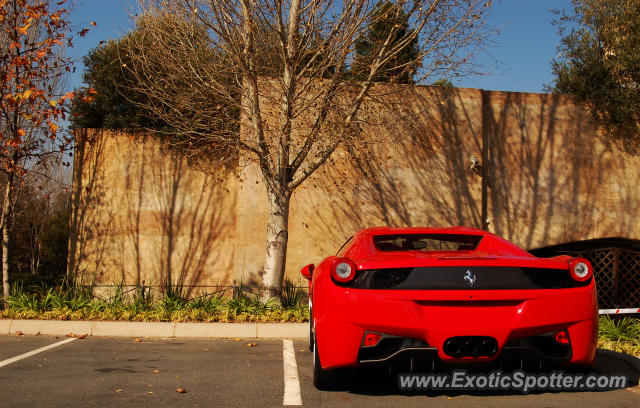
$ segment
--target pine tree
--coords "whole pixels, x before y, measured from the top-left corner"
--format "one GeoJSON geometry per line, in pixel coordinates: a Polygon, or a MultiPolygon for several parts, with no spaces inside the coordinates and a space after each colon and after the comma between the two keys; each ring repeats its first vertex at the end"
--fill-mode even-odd
{"type": "MultiPolygon", "coordinates": [[[[410,33],[408,17],[402,8],[402,2],[380,1],[376,7],[376,11],[371,15],[370,28],[365,38],[356,44],[356,54],[351,72],[356,80],[366,80],[369,71],[369,67],[388,37],[392,34],[390,45],[392,47],[397,44],[398,39],[404,38],[410,33]]],[[[383,65],[374,77],[372,81],[379,82],[414,83],[413,78],[420,64],[417,35],[383,65]]]]}

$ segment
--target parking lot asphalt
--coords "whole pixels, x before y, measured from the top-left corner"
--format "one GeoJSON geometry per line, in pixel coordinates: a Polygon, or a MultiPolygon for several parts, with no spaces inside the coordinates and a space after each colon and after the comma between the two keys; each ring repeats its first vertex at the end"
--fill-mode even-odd
{"type": "MultiPolygon", "coordinates": [[[[18,360],[22,354],[64,341],[66,337],[0,335],[0,407],[246,407],[282,407],[285,384],[283,364],[283,340],[210,340],[107,338],[89,337],[68,342],[18,360]],[[180,394],[177,389],[187,391],[180,394]]],[[[640,389],[636,386],[611,391],[591,392],[548,392],[523,395],[508,392],[422,393],[409,394],[398,391],[395,378],[371,374],[362,370],[351,373],[346,379],[349,385],[344,390],[328,392],[315,390],[312,383],[312,356],[305,341],[293,341],[302,406],[317,407],[347,406],[352,407],[423,407],[428,406],[465,407],[500,407],[561,406],[640,407],[640,389]]],[[[637,372],[620,360],[599,354],[596,369],[602,372],[627,373],[637,385],[637,372]]]]}

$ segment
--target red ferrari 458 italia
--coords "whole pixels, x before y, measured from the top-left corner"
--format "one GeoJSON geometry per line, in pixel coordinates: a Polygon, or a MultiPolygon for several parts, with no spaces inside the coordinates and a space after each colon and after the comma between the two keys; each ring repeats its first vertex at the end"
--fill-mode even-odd
{"type": "Polygon", "coordinates": [[[316,268],[312,263],[302,268],[302,275],[309,280],[310,314],[310,347],[314,353],[314,384],[320,389],[333,387],[335,369],[381,364],[401,371],[432,370],[462,366],[470,368],[483,367],[535,369],[550,367],[571,366],[587,368],[593,364],[596,349],[598,322],[596,291],[592,268],[588,260],[566,256],[538,258],[494,234],[474,228],[394,228],[381,227],[361,230],[346,242],[335,256],[326,257],[316,268]]]}

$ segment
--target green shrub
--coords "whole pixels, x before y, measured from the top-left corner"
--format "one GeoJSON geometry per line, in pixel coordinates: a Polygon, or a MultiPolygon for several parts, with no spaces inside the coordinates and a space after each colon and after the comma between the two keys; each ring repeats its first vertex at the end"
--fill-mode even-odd
{"type": "Polygon", "coordinates": [[[9,307],[19,312],[40,312],[40,302],[37,294],[33,293],[28,293],[24,291],[21,285],[14,285],[11,290],[9,298],[7,302],[9,305],[9,307]]]}
{"type": "Polygon", "coordinates": [[[297,308],[301,304],[303,300],[306,296],[306,292],[304,288],[295,286],[293,282],[286,278],[284,284],[282,291],[281,303],[283,308],[287,309],[292,308],[297,308]]]}
{"type": "Polygon", "coordinates": [[[225,306],[225,298],[216,294],[210,296],[203,294],[191,300],[188,304],[188,308],[191,309],[200,310],[206,313],[213,314],[221,312],[225,306]]]}
{"type": "Polygon", "coordinates": [[[84,296],[74,296],[69,298],[69,299],[65,301],[65,306],[73,312],[79,311],[88,307],[92,304],[91,299],[84,296]]]}
{"type": "Polygon", "coordinates": [[[307,321],[309,316],[305,300],[305,291],[288,283],[283,291],[284,294],[282,304],[276,298],[264,303],[260,300],[260,293],[252,293],[249,288],[241,286],[235,293],[235,297],[229,298],[218,293],[214,294],[199,293],[197,297],[189,300],[180,295],[180,290],[167,291],[158,300],[148,296],[143,296],[141,291],[137,291],[132,297],[123,292],[121,287],[116,288],[115,293],[109,299],[100,299],[92,296],[93,288],[50,288],[46,291],[30,293],[23,290],[21,286],[14,286],[11,296],[8,301],[9,307],[7,311],[0,311],[0,317],[9,318],[39,319],[104,320],[158,321],[275,321],[282,322],[291,321],[300,322],[307,321]]]}
{"type": "Polygon", "coordinates": [[[615,320],[605,315],[599,320],[599,338],[611,341],[623,341],[636,344],[640,346],[640,320],[635,318],[625,317],[621,319],[615,320]]]}
{"type": "Polygon", "coordinates": [[[188,301],[172,292],[166,292],[159,302],[159,307],[162,311],[170,313],[181,310],[185,309],[188,301]]]}

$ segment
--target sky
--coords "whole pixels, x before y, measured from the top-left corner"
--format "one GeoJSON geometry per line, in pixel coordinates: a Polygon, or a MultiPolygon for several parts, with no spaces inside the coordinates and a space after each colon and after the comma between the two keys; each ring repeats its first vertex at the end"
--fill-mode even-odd
{"type": "MultiPolygon", "coordinates": [[[[524,92],[543,92],[544,84],[550,84],[552,79],[550,62],[557,52],[556,48],[560,40],[556,27],[551,24],[554,16],[549,9],[570,9],[571,4],[570,0],[494,0],[490,22],[499,28],[499,33],[496,37],[497,45],[489,50],[490,54],[501,63],[492,75],[466,77],[453,84],[457,86],[493,90],[524,92]]],[[[72,15],[72,22],[79,27],[87,26],[92,20],[98,24],[83,38],[76,36],[70,55],[75,58],[80,59],[103,40],[118,38],[132,27],[130,15],[135,14],[135,0],[78,0],[72,15]]],[[[77,64],[77,70],[69,82],[73,88],[81,85],[82,62],[77,64]]]]}

